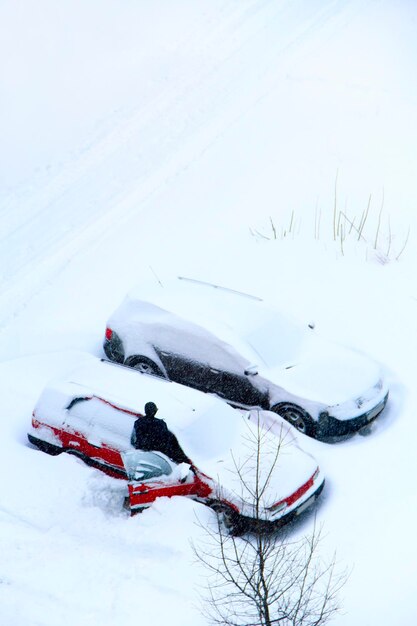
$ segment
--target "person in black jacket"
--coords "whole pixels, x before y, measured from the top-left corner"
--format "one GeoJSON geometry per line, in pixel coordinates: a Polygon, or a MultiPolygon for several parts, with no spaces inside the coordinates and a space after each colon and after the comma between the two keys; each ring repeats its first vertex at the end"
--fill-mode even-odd
{"type": "Polygon", "coordinates": [[[192,466],[192,461],[186,456],[174,434],[170,432],[164,420],[155,417],[158,407],[152,402],[147,402],[144,407],[145,415],[138,418],[134,424],[131,441],[135,448],[146,451],[159,451],[163,453],[176,463],[186,462],[192,466]]]}

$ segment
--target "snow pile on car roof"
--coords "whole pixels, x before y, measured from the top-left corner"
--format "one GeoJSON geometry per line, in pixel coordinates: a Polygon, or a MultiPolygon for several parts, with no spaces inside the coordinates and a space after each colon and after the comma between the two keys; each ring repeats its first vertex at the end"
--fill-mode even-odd
{"type": "Polygon", "coordinates": [[[143,375],[129,368],[91,357],[90,361],[75,369],[67,376],[68,380],[79,386],[81,395],[84,391],[100,396],[113,402],[119,406],[143,414],[145,404],[150,401],[155,402],[159,410],[157,416],[165,419],[168,415],[173,428],[180,429],[194,420],[197,411],[202,412],[213,402],[213,398],[189,388],[158,377],[143,375]]]}
{"type": "MultiPolygon", "coordinates": [[[[128,296],[110,318],[108,323],[111,328],[116,328],[118,333],[122,335],[125,349],[128,354],[136,354],[150,356],[158,363],[159,357],[155,353],[154,346],[159,346],[162,350],[172,354],[183,354],[185,345],[188,359],[203,363],[210,363],[213,367],[226,368],[232,372],[241,373],[253,363],[254,355],[246,348],[242,348],[243,357],[225,338],[229,339],[230,330],[224,327],[211,316],[205,321],[203,316],[196,316],[203,325],[191,321],[192,309],[188,308],[188,314],[182,315],[175,313],[172,307],[160,305],[141,299],[128,296]]],[[[205,315],[210,315],[208,308],[205,315]]]]}
{"type": "MultiPolygon", "coordinates": [[[[165,323],[178,328],[183,332],[188,328],[188,332],[211,333],[210,340],[213,344],[217,341],[224,351],[226,343],[234,357],[242,361],[241,372],[250,364],[271,366],[285,363],[299,353],[307,334],[307,329],[293,322],[279,312],[267,306],[260,298],[221,287],[186,279],[171,279],[159,284],[146,282],[136,286],[131,290],[120,308],[130,315],[135,316],[146,323],[146,313],[152,310],[145,307],[150,303],[171,313],[171,317],[165,316],[165,323]]],[[[207,346],[202,356],[207,358],[207,346]]]]}

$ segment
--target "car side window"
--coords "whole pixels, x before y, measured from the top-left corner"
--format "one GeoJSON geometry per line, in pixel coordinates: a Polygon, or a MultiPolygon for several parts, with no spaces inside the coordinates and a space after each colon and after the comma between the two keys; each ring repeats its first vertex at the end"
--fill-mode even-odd
{"type": "Polygon", "coordinates": [[[65,422],[67,426],[72,430],[78,431],[87,436],[90,442],[99,446],[103,440],[120,443],[124,445],[130,438],[135,416],[98,397],[93,396],[84,398],[76,402],[72,401],[67,408],[65,422]]]}

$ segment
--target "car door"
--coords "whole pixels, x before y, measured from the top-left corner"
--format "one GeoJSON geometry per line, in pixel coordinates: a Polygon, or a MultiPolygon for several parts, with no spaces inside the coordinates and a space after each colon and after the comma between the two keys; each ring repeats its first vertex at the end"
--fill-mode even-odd
{"type": "Polygon", "coordinates": [[[205,372],[208,366],[195,360],[188,358],[184,355],[162,350],[156,348],[156,351],[162,362],[166,370],[170,380],[201,390],[206,391],[205,372]]]}
{"type": "Polygon", "coordinates": [[[252,383],[253,376],[244,375],[245,367],[251,365],[228,344],[204,330],[197,331],[190,327],[185,330],[178,328],[175,334],[165,328],[160,329],[158,346],[153,345],[166,370],[170,380],[189,386],[202,391],[214,393],[228,401],[241,405],[253,407],[259,406],[263,407],[268,405],[266,395],[257,385],[252,383]],[[165,346],[170,342],[170,350],[165,346]],[[162,346],[165,339],[166,345],[162,346]],[[174,336],[176,344],[174,348],[174,336]]]}
{"type": "Polygon", "coordinates": [[[253,377],[233,372],[216,370],[211,367],[209,383],[212,391],[227,401],[241,405],[251,407],[260,407],[265,408],[268,404],[267,399],[268,395],[266,391],[263,391],[251,382],[253,377]]]}
{"type": "Polygon", "coordinates": [[[92,426],[92,416],[89,410],[90,402],[91,397],[74,397],[67,406],[63,422],[62,439],[64,447],[80,454],[87,454],[90,445],[89,440],[91,436],[92,426]]]}

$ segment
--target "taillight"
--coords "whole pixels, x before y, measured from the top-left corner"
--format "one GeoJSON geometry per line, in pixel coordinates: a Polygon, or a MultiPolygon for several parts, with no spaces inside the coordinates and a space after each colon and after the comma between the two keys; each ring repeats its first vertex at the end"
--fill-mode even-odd
{"type": "Polygon", "coordinates": [[[106,339],[110,341],[112,338],[113,333],[112,329],[107,327],[105,333],[105,335],[106,339]]]}
{"type": "Polygon", "coordinates": [[[269,506],[267,510],[275,512],[279,511],[287,506],[290,506],[300,498],[313,486],[314,482],[321,472],[318,466],[314,473],[309,480],[291,495],[288,497],[274,504],[270,508],[269,506]]]}

